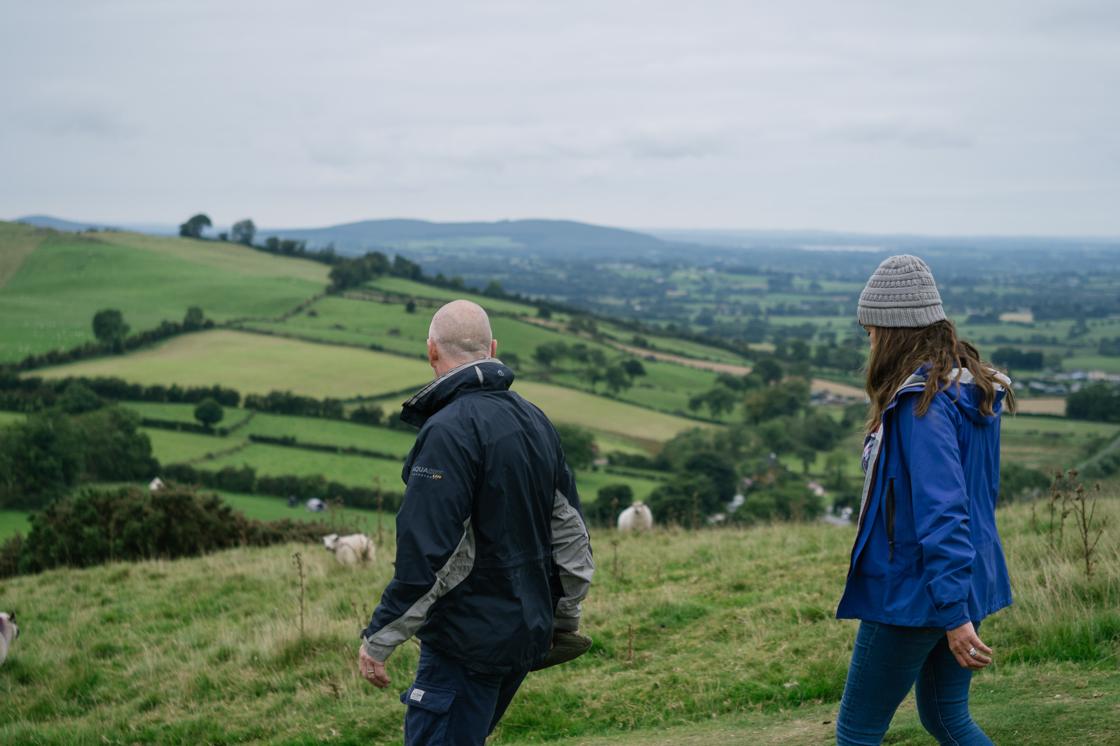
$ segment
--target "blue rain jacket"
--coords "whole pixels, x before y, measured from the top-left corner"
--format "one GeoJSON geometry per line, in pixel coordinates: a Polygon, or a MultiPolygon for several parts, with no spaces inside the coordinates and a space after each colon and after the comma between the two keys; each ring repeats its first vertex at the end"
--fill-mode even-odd
{"type": "Polygon", "coordinates": [[[976,623],[1012,602],[1009,579],[995,518],[995,506],[999,490],[1000,412],[1005,391],[998,389],[994,416],[983,416],[978,409],[981,392],[965,369],[959,386],[954,383],[935,395],[925,416],[914,413],[926,379],[922,368],[901,387],[883,415],[878,433],[870,438],[860,517],[845,590],[837,611],[837,618],[853,618],[904,626],[953,629],[969,621],[976,623]]]}

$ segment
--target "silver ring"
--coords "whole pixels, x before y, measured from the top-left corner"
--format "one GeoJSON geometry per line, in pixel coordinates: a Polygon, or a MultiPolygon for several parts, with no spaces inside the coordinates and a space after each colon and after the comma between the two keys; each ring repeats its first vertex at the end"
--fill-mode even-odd
{"type": "Polygon", "coordinates": [[[975,647],[971,647],[967,652],[970,657],[975,658],[979,656],[979,651],[975,647]]]}

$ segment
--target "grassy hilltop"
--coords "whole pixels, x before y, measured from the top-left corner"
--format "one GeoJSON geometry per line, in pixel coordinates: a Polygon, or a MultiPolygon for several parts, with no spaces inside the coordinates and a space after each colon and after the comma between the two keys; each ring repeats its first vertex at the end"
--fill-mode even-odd
{"type": "MultiPolygon", "coordinates": [[[[545,314],[532,304],[384,274],[339,294],[326,294],[328,267],[305,259],[283,258],[229,243],[112,233],[68,234],[0,222],[0,363],[92,341],[91,316],[103,308],[118,308],[135,333],[181,317],[189,306],[199,306],[218,328],[173,336],[135,351],[24,372],[48,378],[106,375],[146,384],[223,385],[248,395],[278,390],[343,400],[346,413],[374,404],[393,412],[408,392],[431,379],[422,348],[433,307],[456,296],[474,298],[490,309],[501,355],[517,369],[516,388],[558,422],[589,429],[602,452],[652,457],[685,431],[732,432],[743,411],[716,413],[688,407],[692,396],[712,389],[724,372],[741,378],[772,344],[726,349],[647,328],[640,336],[623,320],[577,318],[562,309],[545,314]],[[638,357],[645,372],[613,393],[572,360],[550,364],[535,353],[565,340],[612,364],[638,357]]],[[[385,538],[374,567],[348,572],[315,545],[235,550],[196,559],[118,564],[0,580],[0,608],[18,611],[23,634],[0,672],[0,744],[199,743],[399,743],[402,709],[395,695],[408,684],[418,651],[408,644],[391,660],[392,691],[378,693],[357,677],[356,639],[391,572],[393,532],[389,515],[348,509],[333,517],[385,538]],[[301,552],[307,573],[306,630],[300,631],[294,552],[301,552]]],[[[637,745],[829,743],[855,627],[831,618],[843,584],[852,530],[817,523],[620,536],[608,530],[594,533],[598,572],[584,624],[597,643],[589,654],[571,665],[531,676],[494,740],[495,744],[637,745]]],[[[1061,535],[1051,531],[1046,502],[1013,504],[999,512],[1017,603],[984,625],[984,638],[997,650],[997,665],[975,680],[974,713],[998,744],[1112,743],[1120,729],[1120,483],[1108,483],[1097,514],[1110,520],[1091,580],[1079,564],[1071,519],[1061,535]]],[[[147,423],[143,428],[159,461],[208,471],[250,465],[259,476],[324,476],[348,487],[399,489],[401,461],[413,442],[413,431],[227,407],[218,433],[174,430],[194,422],[194,404],[126,401],[147,423]]],[[[1120,425],[1022,415],[1003,421],[1004,461],[1046,471],[1083,465],[1120,447],[1120,425]]],[[[682,270],[670,289],[630,265],[618,268],[673,302],[720,300],[715,322],[740,323],[742,316],[726,297],[788,308],[823,293],[839,305],[858,286],[824,280],[816,290],[800,279],[780,293],[761,275],[682,270]]],[[[797,479],[858,478],[859,434],[853,429],[813,460],[780,455],[797,479]]],[[[639,499],[675,477],[670,471],[614,464],[577,474],[585,502],[605,486],[627,482],[639,499]]],[[[252,518],[306,518],[278,496],[222,491],[225,500],[252,518]]],[[[899,713],[889,743],[928,743],[910,703],[899,713]]],[[[27,513],[0,510],[0,539],[27,529],[27,513]]],[[[821,315],[818,334],[847,334],[852,319],[821,315]]],[[[812,385],[852,393],[850,374],[812,385]]],[[[811,316],[773,314],[775,328],[814,320],[811,316]]],[[[834,404],[813,409],[839,422],[844,407],[834,404]]],[[[22,421],[24,413],[0,411],[0,427],[22,421]]],[[[1106,335],[1120,319],[1110,319],[1088,333],[1106,335]]],[[[1032,400],[1060,408],[1064,400],[1032,400]]]]}
{"type": "MultiPolygon", "coordinates": [[[[0,605],[19,610],[23,632],[0,676],[0,742],[8,744],[189,743],[399,743],[402,713],[396,694],[407,686],[418,651],[409,643],[390,660],[391,690],[378,692],[358,678],[355,667],[357,635],[390,573],[391,537],[373,568],[351,572],[316,547],[292,546],[224,552],[199,559],[117,565],[7,580],[0,587],[0,605]],[[294,551],[302,552],[307,574],[305,635],[300,634],[294,551]]],[[[831,619],[843,583],[852,530],[817,524],[618,537],[612,532],[594,533],[598,571],[583,623],[596,642],[590,654],[573,664],[531,675],[494,739],[494,744],[829,744],[855,625],[831,619]]],[[[998,744],[1108,744],[1120,730],[1120,541],[1104,541],[1092,580],[1084,579],[1068,526],[1061,548],[1051,551],[1045,517],[1020,504],[999,513],[1017,602],[984,625],[984,639],[996,649],[997,665],[975,678],[974,714],[998,744]]],[[[911,702],[898,713],[889,743],[928,744],[911,702]]],[[[1120,518],[1120,500],[1100,505],[1114,526],[1120,518]]]]}

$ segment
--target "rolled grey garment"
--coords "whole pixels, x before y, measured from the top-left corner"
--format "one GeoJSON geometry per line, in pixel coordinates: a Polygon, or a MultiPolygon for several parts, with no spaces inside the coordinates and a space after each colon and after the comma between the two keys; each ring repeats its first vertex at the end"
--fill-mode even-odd
{"type": "Polygon", "coordinates": [[[557,631],[554,632],[552,648],[542,661],[531,670],[536,671],[571,661],[587,652],[590,648],[593,642],[591,638],[577,632],[557,631]]]}

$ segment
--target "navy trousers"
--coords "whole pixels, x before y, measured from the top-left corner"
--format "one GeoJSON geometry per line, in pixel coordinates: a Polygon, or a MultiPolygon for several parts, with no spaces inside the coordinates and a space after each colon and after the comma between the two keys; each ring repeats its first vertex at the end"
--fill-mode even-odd
{"type": "Polygon", "coordinates": [[[949,649],[945,631],[940,629],[905,627],[862,621],[858,632],[837,721],[837,743],[841,746],[876,746],[881,743],[896,710],[915,683],[918,712],[923,726],[939,743],[957,746],[991,746],[992,742],[970,717],[968,701],[972,671],[961,667],[949,649]]]}
{"type": "Polygon", "coordinates": [[[528,671],[522,671],[505,674],[485,674],[474,671],[453,660],[440,655],[428,646],[422,646],[416,677],[412,686],[400,696],[402,703],[408,706],[405,718],[404,746],[482,746],[505,712],[528,671]]]}

